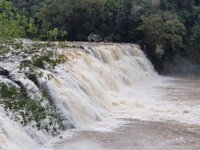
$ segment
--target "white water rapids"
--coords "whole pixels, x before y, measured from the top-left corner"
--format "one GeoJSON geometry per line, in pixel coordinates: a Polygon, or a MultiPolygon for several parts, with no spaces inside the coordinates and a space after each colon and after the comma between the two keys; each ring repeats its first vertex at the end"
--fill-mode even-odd
{"type": "MultiPolygon", "coordinates": [[[[46,88],[54,103],[55,107],[59,109],[61,114],[68,120],[69,125],[74,126],[76,130],[87,130],[108,131],[124,122],[118,118],[138,119],[145,121],[176,122],[187,124],[200,125],[200,101],[193,102],[185,100],[179,102],[180,96],[184,90],[193,90],[193,87],[178,87],[174,82],[179,80],[170,78],[160,77],[154,70],[153,66],[140,49],[136,45],[128,44],[93,44],[95,45],[85,44],[84,49],[76,48],[61,49],[60,51],[65,55],[67,61],[63,64],[58,65],[53,71],[47,70],[42,70],[43,76],[38,80],[46,88]],[[51,80],[47,79],[49,75],[51,76],[51,80]],[[170,88],[175,90],[169,92],[170,88]]],[[[35,129],[26,128],[11,120],[6,114],[7,113],[0,107],[0,150],[31,150],[46,149],[44,150],[56,149],[55,145],[59,142],[59,138],[53,138],[35,129]]],[[[4,61],[0,62],[1,66],[10,71],[23,83],[36,89],[38,88],[31,82],[26,79],[23,73],[19,72],[19,66],[18,59],[12,59],[12,61],[4,61]]],[[[63,133],[62,135],[65,139],[70,134],[70,130],[63,133]]],[[[200,89],[196,86],[195,91],[200,89]]]]}

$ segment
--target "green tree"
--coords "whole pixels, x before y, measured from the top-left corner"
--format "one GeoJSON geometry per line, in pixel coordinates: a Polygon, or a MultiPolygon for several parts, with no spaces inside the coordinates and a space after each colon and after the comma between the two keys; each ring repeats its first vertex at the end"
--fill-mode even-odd
{"type": "Polygon", "coordinates": [[[32,37],[36,35],[38,30],[35,20],[33,18],[29,18],[29,20],[26,26],[27,26],[27,31],[26,31],[28,36],[32,37]]]}
{"type": "Polygon", "coordinates": [[[188,47],[187,53],[189,57],[189,58],[193,64],[198,64],[196,65],[200,66],[200,25],[199,23],[193,26],[190,40],[190,44],[189,42],[187,49],[188,47]]]}
{"type": "Polygon", "coordinates": [[[48,39],[51,40],[57,40],[59,32],[58,28],[53,28],[55,29],[50,30],[47,35],[48,39]]]}
{"type": "Polygon", "coordinates": [[[186,9],[190,9],[194,6],[195,2],[194,0],[161,0],[161,8],[164,9],[169,10],[173,10],[177,9],[175,10],[186,9]]]}
{"type": "Polygon", "coordinates": [[[26,17],[22,15],[20,15],[16,13],[16,9],[13,6],[11,2],[8,2],[4,0],[0,0],[0,10],[2,10],[0,14],[0,37],[3,38],[17,38],[25,36],[25,31],[24,22],[26,22],[26,17]]]}
{"type": "Polygon", "coordinates": [[[175,19],[168,19],[164,14],[160,13],[155,13],[151,14],[145,15],[141,17],[141,24],[138,29],[138,30],[142,31],[144,40],[143,38],[142,42],[148,55],[156,66],[157,71],[158,70],[162,70],[163,68],[164,63],[166,63],[166,61],[173,60],[173,56],[177,54],[181,49],[183,45],[183,38],[186,34],[186,30],[184,24],[179,21],[181,20],[175,19]]]}

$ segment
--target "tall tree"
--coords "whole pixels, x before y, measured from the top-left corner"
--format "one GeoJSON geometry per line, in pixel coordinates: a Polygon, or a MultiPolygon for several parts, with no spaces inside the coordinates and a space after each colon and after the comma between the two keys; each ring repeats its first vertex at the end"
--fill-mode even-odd
{"type": "Polygon", "coordinates": [[[4,0],[0,0],[0,11],[1,9],[0,18],[0,37],[3,38],[20,37],[25,36],[25,30],[24,23],[25,23],[27,18],[24,16],[20,15],[16,13],[16,9],[13,6],[11,2],[8,2],[4,0]]]}
{"type": "Polygon", "coordinates": [[[154,13],[152,14],[145,15],[141,17],[141,24],[138,29],[143,33],[144,37],[143,42],[144,48],[145,48],[148,55],[156,66],[156,70],[161,70],[165,62],[166,61],[170,58],[172,61],[174,56],[178,49],[179,51],[183,45],[183,36],[185,35],[186,31],[184,24],[179,21],[181,20],[175,19],[168,19],[161,13],[154,13]]]}

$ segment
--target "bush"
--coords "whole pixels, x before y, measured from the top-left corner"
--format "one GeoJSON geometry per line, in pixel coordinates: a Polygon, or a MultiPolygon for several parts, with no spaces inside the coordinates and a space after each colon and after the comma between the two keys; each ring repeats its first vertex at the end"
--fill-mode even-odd
{"type": "Polygon", "coordinates": [[[53,29],[49,31],[48,30],[47,37],[50,41],[51,40],[57,40],[59,31],[58,32],[58,28],[55,28],[53,29]]]}
{"type": "Polygon", "coordinates": [[[23,125],[27,125],[28,122],[34,121],[38,123],[42,120],[46,118],[46,112],[45,108],[41,106],[42,105],[38,102],[29,98],[27,92],[25,88],[17,89],[17,88],[13,86],[9,86],[3,83],[1,83],[0,86],[1,95],[0,95],[3,100],[4,108],[14,113],[18,113],[22,118],[21,122],[23,125]]]}

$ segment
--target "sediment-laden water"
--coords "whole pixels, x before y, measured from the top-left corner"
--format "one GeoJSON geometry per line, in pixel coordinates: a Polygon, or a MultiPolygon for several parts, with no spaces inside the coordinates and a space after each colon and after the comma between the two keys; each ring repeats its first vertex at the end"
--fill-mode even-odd
{"type": "MultiPolygon", "coordinates": [[[[121,118],[125,123],[115,130],[102,132],[102,131],[89,130],[85,131],[75,131],[72,138],[68,138],[58,141],[54,143],[54,149],[59,150],[69,149],[80,150],[78,149],[87,150],[91,149],[104,150],[186,150],[195,150],[200,148],[200,128],[198,119],[199,117],[199,110],[198,112],[200,102],[199,97],[199,84],[200,80],[196,78],[178,79],[168,79],[158,86],[153,86],[149,91],[147,87],[146,94],[138,94],[138,97],[143,98],[144,95],[153,98],[150,105],[138,106],[136,113],[130,111],[125,113],[125,116],[130,115],[126,118],[121,118]],[[138,119],[130,119],[135,118],[135,113],[138,119]],[[139,117],[138,113],[143,117],[139,117]],[[143,116],[145,113],[145,117],[143,116]]],[[[145,87],[141,89],[145,89],[145,87]]]]}
{"type": "MultiPolygon", "coordinates": [[[[31,122],[24,127],[12,119],[12,113],[5,111],[2,106],[0,110],[0,149],[17,150],[37,149],[48,150],[80,149],[84,150],[95,149],[118,150],[148,149],[152,150],[175,149],[199,149],[200,134],[199,130],[200,120],[200,97],[199,93],[200,89],[199,84],[200,80],[197,78],[178,79],[159,76],[154,70],[153,66],[140,49],[136,45],[128,44],[101,44],[79,43],[68,43],[69,47],[57,49],[58,53],[65,57],[65,63],[57,64],[55,68],[33,68],[39,75],[36,82],[27,77],[28,68],[20,69],[20,63],[34,55],[29,56],[22,54],[10,56],[0,62],[0,66],[9,72],[12,77],[0,76],[0,81],[6,83],[10,83],[14,85],[19,82],[30,91],[29,95],[35,98],[43,97],[42,92],[44,89],[48,94],[48,98],[44,97],[41,103],[47,110],[50,106],[54,108],[53,112],[62,119],[62,124],[65,126],[57,137],[53,137],[42,129],[38,131],[31,122]]],[[[51,114],[49,119],[54,121],[54,127],[58,127],[60,122],[51,114]]],[[[44,124],[49,121],[43,120],[41,124],[44,124]]]]}

